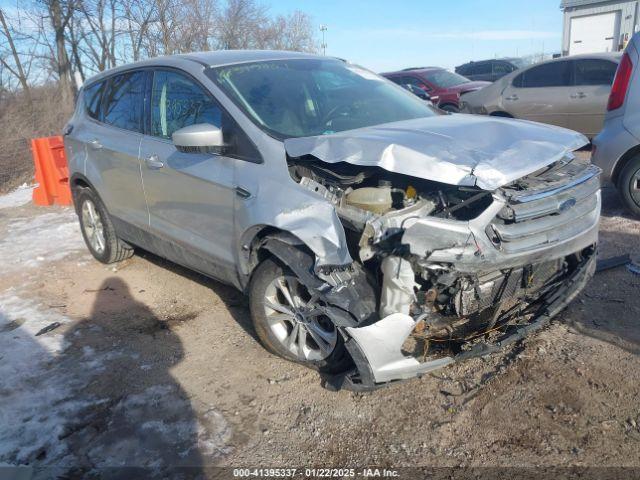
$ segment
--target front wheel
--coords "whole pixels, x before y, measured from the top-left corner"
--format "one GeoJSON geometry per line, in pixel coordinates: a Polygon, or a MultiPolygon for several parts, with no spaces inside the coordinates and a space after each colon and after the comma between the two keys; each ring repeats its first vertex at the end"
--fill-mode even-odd
{"type": "Polygon", "coordinates": [[[114,227],[107,211],[99,197],[90,188],[82,188],[77,194],[75,200],[77,208],[81,230],[86,244],[92,255],[99,261],[106,264],[121,261],[132,256],[134,252],[132,247],[117,237],[114,227]]]}
{"type": "Polygon", "coordinates": [[[343,343],[342,337],[331,320],[323,313],[318,295],[311,292],[304,286],[293,271],[272,259],[267,259],[257,267],[253,275],[249,293],[250,309],[255,330],[263,345],[271,352],[284,358],[327,373],[336,373],[344,371],[350,363],[350,358],[343,343]]]}
{"type": "Polygon", "coordinates": [[[623,201],[628,210],[637,217],[640,217],[640,156],[636,156],[625,166],[620,175],[618,183],[618,190],[623,201]]]}

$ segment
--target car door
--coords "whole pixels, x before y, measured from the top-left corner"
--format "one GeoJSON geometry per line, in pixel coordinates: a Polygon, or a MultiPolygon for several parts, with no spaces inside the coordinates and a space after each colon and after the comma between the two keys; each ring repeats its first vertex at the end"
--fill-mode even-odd
{"type": "Polygon", "coordinates": [[[137,226],[145,226],[148,221],[148,213],[143,192],[139,160],[139,151],[143,130],[146,71],[136,70],[116,75],[110,78],[99,88],[91,89],[85,101],[89,101],[87,114],[90,118],[77,133],[85,145],[87,156],[85,174],[94,185],[112,217],[118,220],[137,226]]]}
{"type": "Polygon", "coordinates": [[[571,61],[555,61],[534,66],[515,76],[502,93],[502,106],[506,112],[517,118],[555,125],[564,127],[568,127],[568,117],[569,97],[571,89],[571,61]]]}
{"type": "Polygon", "coordinates": [[[158,253],[172,260],[222,280],[229,280],[235,271],[233,206],[235,194],[234,173],[236,159],[226,154],[178,151],[171,140],[173,132],[189,125],[207,123],[222,128],[226,143],[233,122],[207,90],[186,73],[177,70],[161,69],[153,72],[151,85],[149,130],[141,145],[142,173],[145,194],[149,210],[150,231],[162,241],[158,253]]]}
{"type": "Polygon", "coordinates": [[[603,59],[577,59],[573,61],[574,79],[574,86],[571,90],[569,97],[569,128],[576,130],[588,136],[593,137],[602,129],[608,99],[618,63],[603,59]]]}

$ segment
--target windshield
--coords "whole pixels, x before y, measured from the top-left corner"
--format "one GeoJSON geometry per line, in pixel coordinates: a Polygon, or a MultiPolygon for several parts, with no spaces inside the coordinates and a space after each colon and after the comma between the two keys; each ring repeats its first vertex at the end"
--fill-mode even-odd
{"type": "Polygon", "coordinates": [[[433,70],[422,73],[423,75],[428,82],[433,84],[439,88],[447,88],[459,85],[470,82],[470,80],[463,76],[456,73],[453,73],[446,70],[433,70]]]}
{"type": "Polygon", "coordinates": [[[278,138],[298,137],[322,135],[369,126],[436,115],[435,111],[424,101],[365,69],[332,59],[295,59],[238,64],[214,68],[207,71],[207,75],[259,126],[278,138]]]}

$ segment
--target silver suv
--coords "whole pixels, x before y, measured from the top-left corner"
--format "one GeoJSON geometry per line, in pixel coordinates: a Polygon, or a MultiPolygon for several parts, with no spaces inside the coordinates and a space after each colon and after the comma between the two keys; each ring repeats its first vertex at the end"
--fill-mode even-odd
{"type": "Polygon", "coordinates": [[[367,389],[415,376],[473,355],[484,355],[544,325],[581,290],[594,271],[600,201],[599,168],[574,161],[573,151],[588,142],[583,135],[568,130],[522,121],[441,113],[396,85],[360,67],[336,59],[289,52],[230,51],[171,56],[132,64],[101,73],[87,82],[80,93],[75,114],[64,130],[75,203],[86,244],[96,259],[107,264],[131,256],[135,245],[247,292],[255,330],[265,346],[275,354],[321,370],[328,386],[367,389]]]}
{"type": "Polygon", "coordinates": [[[636,34],[628,45],[619,65],[608,102],[604,128],[593,141],[592,161],[604,170],[603,179],[612,181],[616,186],[625,205],[631,212],[640,217],[640,76],[638,66],[640,62],[640,34],[636,34]]]}

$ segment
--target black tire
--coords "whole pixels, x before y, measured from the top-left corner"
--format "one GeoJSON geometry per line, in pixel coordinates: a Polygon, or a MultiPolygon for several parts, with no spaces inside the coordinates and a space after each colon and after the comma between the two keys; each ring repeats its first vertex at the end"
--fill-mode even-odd
{"type": "Polygon", "coordinates": [[[276,279],[283,276],[291,276],[297,278],[294,272],[272,258],[267,258],[254,271],[249,289],[249,299],[251,315],[255,330],[264,347],[273,354],[324,373],[339,373],[348,369],[352,364],[352,360],[345,347],[341,334],[336,329],[337,337],[336,342],[332,352],[325,358],[321,360],[301,360],[285,348],[281,340],[277,338],[270,328],[265,309],[265,302],[268,286],[276,279]]]}
{"type": "Polygon", "coordinates": [[[640,182],[640,156],[636,156],[627,163],[620,174],[618,181],[617,188],[621,198],[626,208],[635,216],[640,217],[640,185],[637,184],[640,182]],[[632,190],[636,190],[635,198],[632,192],[632,190]]]}
{"type": "Polygon", "coordinates": [[[121,261],[131,257],[134,253],[133,247],[117,237],[112,221],[103,203],[97,194],[91,188],[82,188],[77,190],[74,199],[84,240],[89,250],[95,259],[105,264],[109,264],[121,261]],[[83,214],[83,209],[89,201],[94,207],[102,224],[102,229],[104,240],[104,247],[101,251],[94,247],[88,235],[88,230],[83,214]]]}
{"type": "Polygon", "coordinates": [[[460,109],[456,106],[451,104],[446,104],[438,108],[442,109],[441,110],[452,113],[459,113],[460,109]]]}

